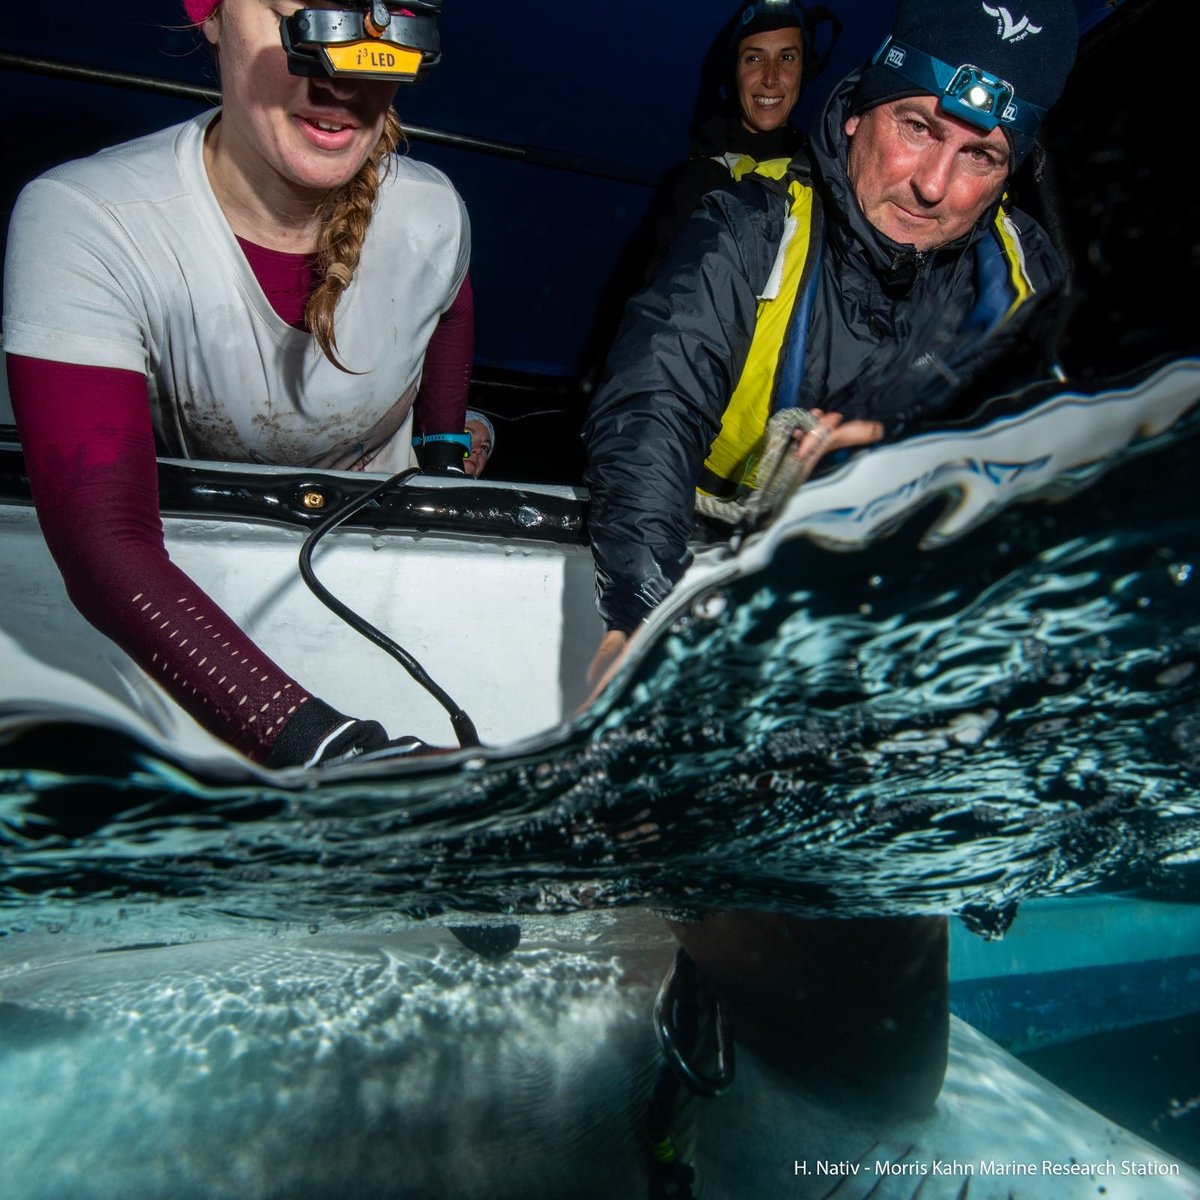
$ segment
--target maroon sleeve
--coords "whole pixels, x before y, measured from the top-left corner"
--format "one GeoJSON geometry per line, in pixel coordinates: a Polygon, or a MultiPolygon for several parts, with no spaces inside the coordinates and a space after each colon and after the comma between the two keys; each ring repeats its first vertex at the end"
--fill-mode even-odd
{"type": "Polygon", "coordinates": [[[137,372],[67,364],[7,355],[9,386],[35,505],[44,535],[74,604],[90,622],[124,650],[204,727],[258,762],[266,759],[285,723],[311,696],[253,644],[218,606],[168,558],[159,509],[156,454],[145,378],[137,372]]]}
{"type": "Polygon", "coordinates": [[[451,305],[443,315],[434,331],[426,351],[421,385],[415,405],[414,428],[418,434],[459,433],[464,431],[468,394],[474,355],[474,317],[472,288],[467,275],[451,305]]]}

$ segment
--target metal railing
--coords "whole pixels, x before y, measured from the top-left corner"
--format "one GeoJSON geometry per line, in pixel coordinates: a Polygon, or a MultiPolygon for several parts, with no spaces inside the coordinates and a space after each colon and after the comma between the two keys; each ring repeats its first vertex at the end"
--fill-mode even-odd
{"type": "MultiPolygon", "coordinates": [[[[404,130],[411,139],[504,158],[534,165],[651,188],[658,187],[661,178],[653,172],[630,165],[539,147],[510,143],[405,123],[404,130]]],[[[218,89],[145,75],[91,67],[0,51],[0,68],[191,100],[201,103],[218,104],[221,96],[218,89]]]]}

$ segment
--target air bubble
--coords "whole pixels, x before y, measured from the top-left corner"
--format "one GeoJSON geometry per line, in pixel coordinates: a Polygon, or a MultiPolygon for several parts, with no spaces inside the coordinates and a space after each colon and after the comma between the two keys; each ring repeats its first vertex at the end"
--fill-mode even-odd
{"type": "Polygon", "coordinates": [[[728,607],[728,597],[722,592],[713,592],[701,598],[693,605],[692,613],[695,618],[708,621],[714,621],[723,615],[728,607]]]}
{"type": "Polygon", "coordinates": [[[1159,686],[1168,687],[1177,686],[1189,678],[1195,671],[1195,663],[1182,663],[1168,668],[1157,675],[1156,682],[1159,686]]]}

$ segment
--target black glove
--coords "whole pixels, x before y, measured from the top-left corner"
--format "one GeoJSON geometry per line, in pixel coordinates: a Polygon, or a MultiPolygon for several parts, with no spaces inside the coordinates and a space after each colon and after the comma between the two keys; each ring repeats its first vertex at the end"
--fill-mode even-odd
{"type": "Polygon", "coordinates": [[[411,736],[391,740],[380,722],[349,718],[314,696],[297,711],[285,725],[263,765],[273,769],[301,766],[327,766],[370,755],[373,759],[407,754],[419,754],[428,748],[425,742],[411,736]]]}
{"type": "Polygon", "coordinates": [[[455,475],[466,475],[464,465],[465,461],[464,446],[457,441],[425,439],[413,439],[418,461],[423,471],[427,473],[455,475]]]}

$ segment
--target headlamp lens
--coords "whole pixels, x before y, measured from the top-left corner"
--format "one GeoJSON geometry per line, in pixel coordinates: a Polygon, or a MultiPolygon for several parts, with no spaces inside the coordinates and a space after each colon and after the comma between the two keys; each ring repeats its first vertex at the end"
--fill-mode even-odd
{"type": "Polygon", "coordinates": [[[945,90],[946,96],[982,114],[1001,119],[1013,100],[1015,90],[1007,82],[972,65],[964,65],[959,67],[954,77],[945,90]]]}

